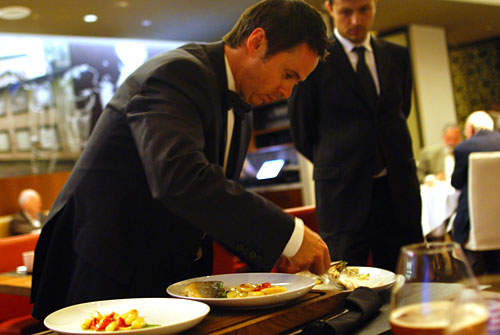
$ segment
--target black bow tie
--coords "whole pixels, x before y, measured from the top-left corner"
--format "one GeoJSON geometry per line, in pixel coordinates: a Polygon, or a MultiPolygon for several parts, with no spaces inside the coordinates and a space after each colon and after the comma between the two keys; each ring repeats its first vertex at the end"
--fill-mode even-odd
{"type": "Polygon", "coordinates": [[[237,93],[233,91],[227,90],[226,93],[226,101],[227,109],[233,109],[233,111],[238,117],[243,118],[245,112],[246,113],[247,113],[251,111],[251,106],[245,102],[243,100],[237,93]]]}

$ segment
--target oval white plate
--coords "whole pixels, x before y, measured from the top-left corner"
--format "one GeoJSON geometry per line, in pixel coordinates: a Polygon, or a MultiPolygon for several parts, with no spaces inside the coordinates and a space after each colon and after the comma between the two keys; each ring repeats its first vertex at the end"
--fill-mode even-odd
{"type": "Polygon", "coordinates": [[[46,327],[59,334],[117,334],[121,335],[130,334],[138,335],[155,334],[170,334],[177,333],[192,327],[201,322],[210,311],[210,307],[206,304],[195,301],[175,299],[171,298],[134,298],[132,299],[126,299],[106,300],[79,304],[67,307],[54,312],[45,318],[44,323],[46,327]],[[137,309],[148,325],[159,325],[156,327],[150,327],[139,329],[108,332],[83,330],[79,327],[85,319],[90,317],[92,311],[96,310],[102,314],[106,314],[113,312],[120,314],[125,313],[131,309],[137,309]]]}
{"type": "Polygon", "coordinates": [[[272,307],[284,304],[289,301],[301,297],[311,290],[315,283],[314,279],[302,276],[292,274],[276,273],[237,273],[235,274],[229,274],[208,276],[189,279],[171,285],[167,288],[167,292],[174,297],[195,300],[206,303],[212,306],[241,309],[262,308],[272,307]],[[262,296],[239,298],[197,298],[187,297],[182,294],[183,288],[188,284],[195,281],[223,281],[224,287],[235,286],[245,283],[261,284],[267,282],[271,283],[271,285],[277,285],[286,287],[286,292],[262,296]]]}
{"type": "MultiPolygon", "coordinates": [[[[348,266],[348,268],[358,268],[360,274],[369,274],[369,278],[366,285],[376,291],[382,291],[389,288],[393,286],[396,280],[396,274],[390,271],[383,269],[373,267],[357,266],[348,266]]],[[[319,284],[314,286],[313,289],[318,290],[339,290],[349,292],[353,290],[346,290],[332,282],[327,284],[319,284]]],[[[311,278],[315,278],[316,275],[312,274],[311,278]]]]}

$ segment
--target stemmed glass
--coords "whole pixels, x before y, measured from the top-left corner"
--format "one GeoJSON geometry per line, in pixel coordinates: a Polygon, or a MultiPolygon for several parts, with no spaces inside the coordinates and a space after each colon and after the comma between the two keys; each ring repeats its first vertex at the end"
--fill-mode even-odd
{"type": "MultiPolygon", "coordinates": [[[[437,242],[433,243],[422,243],[405,246],[401,248],[396,271],[398,278],[391,292],[391,309],[389,319],[393,334],[398,335],[410,334],[415,335],[448,335],[450,323],[455,316],[452,312],[460,301],[459,307],[465,312],[472,310],[467,308],[469,302],[478,302],[479,310],[473,309],[480,317],[478,322],[484,325],[488,318],[488,312],[480,302],[478,285],[470,266],[459,244],[452,242],[437,242]]],[[[473,334],[482,334],[478,332],[473,334]]]]}

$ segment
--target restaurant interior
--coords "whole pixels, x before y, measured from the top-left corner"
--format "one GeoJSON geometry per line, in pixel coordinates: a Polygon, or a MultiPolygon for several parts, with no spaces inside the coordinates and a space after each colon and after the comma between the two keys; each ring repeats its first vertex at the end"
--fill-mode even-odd
{"type": "MultiPolygon", "coordinates": [[[[23,252],[34,250],[38,234],[10,236],[9,225],[14,214],[19,211],[18,196],[23,189],[30,188],[38,191],[43,201],[43,211],[48,212],[71,172],[72,168],[86,144],[97,117],[122,81],[142,63],[156,54],[173,49],[188,42],[211,42],[219,40],[234,24],[242,11],[257,1],[108,0],[67,1],[0,0],[0,334],[55,334],[30,318],[32,306],[29,302],[30,275],[8,277],[24,264],[23,252]]],[[[416,161],[423,147],[440,143],[443,126],[454,122],[463,127],[467,117],[472,111],[485,110],[494,119],[496,130],[500,128],[500,0],[379,0],[373,32],[376,37],[409,47],[414,78],[412,109],[408,122],[416,161]]],[[[254,125],[245,172],[240,181],[244,187],[269,199],[286,211],[303,219],[306,225],[317,231],[312,163],[295,150],[290,136],[286,100],[259,107],[254,110],[254,125]]],[[[286,333],[310,321],[337,312],[342,297],[329,293],[310,298],[323,309],[313,311],[304,301],[284,311],[265,312],[258,310],[233,317],[226,330],[216,329],[215,325],[201,323],[190,334],[243,334],[286,333]],[[284,321],[301,314],[292,324],[284,321]]],[[[422,185],[423,229],[426,235],[449,220],[456,209],[459,194],[451,187],[430,189],[431,185],[422,185]]],[[[243,262],[215,243],[214,248],[214,274],[241,273],[247,268],[243,262]]],[[[387,320],[388,306],[382,320],[352,334],[391,334],[387,320]]],[[[306,0],[322,13],[329,33],[334,26],[321,0],[306,0]]]]}

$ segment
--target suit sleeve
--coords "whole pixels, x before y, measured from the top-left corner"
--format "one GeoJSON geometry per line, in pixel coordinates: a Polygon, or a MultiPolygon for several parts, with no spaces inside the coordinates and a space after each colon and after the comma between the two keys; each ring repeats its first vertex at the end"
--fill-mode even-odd
{"type": "Polygon", "coordinates": [[[404,85],[404,93],[402,110],[406,118],[408,118],[411,110],[411,106],[413,78],[411,68],[411,63],[409,54],[408,49],[405,49],[405,56],[406,64],[404,85]]]}
{"type": "Polygon", "coordinates": [[[221,110],[220,91],[213,87],[214,80],[208,71],[202,71],[191,62],[171,62],[168,69],[157,70],[131,100],[127,108],[129,123],[139,155],[142,161],[153,198],[157,200],[175,215],[192,224],[232,250],[249,263],[259,268],[269,270],[282,252],[292,233],[294,226],[293,217],[283,212],[280,208],[263,198],[244,189],[236,182],[225,178],[222,167],[216,162],[211,162],[205,154],[206,136],[216,136],[226,129],[215,130],[215,114],[221,110]]]}
{"type": "Polygon", "coordinates": [[[465,185],[467,181],[468,175],[468,158],[469,154],[460,148],[460,146],[457,146],[454,151],[455,163],[454,170],[452,174],[451,181],[452,186],[457,189],[462,189],[465,185]]]}
{"type": "Polygon", "coordinates": [[[314,162],[313,152],[315,133],[315,112],[318,108],[317,95],[317,90],[315,87],[316,78],[321,70],[317,68],[321,67],[319,64],[315,71],[303,82],[296,85],[288,102],[288,111],[290,122],[290,130],[296,149],[312,162],[314,162]]]}

